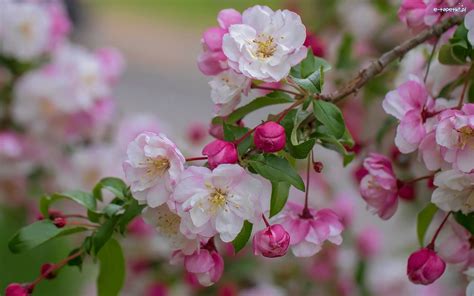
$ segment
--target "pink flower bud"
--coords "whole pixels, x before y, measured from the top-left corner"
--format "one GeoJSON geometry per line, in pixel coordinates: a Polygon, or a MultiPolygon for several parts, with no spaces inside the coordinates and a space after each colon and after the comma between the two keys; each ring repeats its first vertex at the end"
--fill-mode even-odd
{"type": "Polygon", "coordinates": [[[54,267],[54,264],[48,263],[46,263],[42,265],[40,271],[44,278],[48,279],[52,279],[56,276],[53,271],[54,267]]]}
{"type": "Polygon", "coordinates": [[[208,164],[211,169],[217,168],[216,167],[221,164],[230,164],[237,163],[238,159],[238,154],[235,146],[233,143],[220,140],[214,140],[214,141],[205,146],[201,154],[208,156],[208,164]]]}
{"type": "Polygon", "coordinates": [[[238,24],[242,22],[242,15],[237,10],[233,9],[224,9],[219,12],[217,19],[220,26],[222,28],[227,30],[230,26],[234,24],[238,24]]]}
{"type": "Polygon", "coordinates": [[[435,251],[427,248],[423,248],[413,253],[412,253],[408,259],[407,270],[407,274],[410,280],[411,281],[416,284],[428,285],[432,283],[440,277],[444,273],[446,265],[444,261],[437,255],[435,251]]]}
{"type": "Polygon", "coordinates": [[[53,219],[53,224],[58,228],[63,228],[66,224],[66,219],[63,217],[57,217],[53,219]]]}
{"type": "Polygon", "coordinates": [[[263,124],[259,126],[255,129],[254,136],[254,143],[257,148],[265,152],[276,152],[281,150],[285,147],[286,141],[286,136],[284,128],[279,124],[275,122],[270,121],[263,124]]]}
{"type": "Polygon", "coordinates": [[[324,57],[325,55],[325,45],[321,39],[315,35],[307,31],[307,35],[304,44],[307,47],[311,48],[312,51],[315,56],[324,57]]]}
{"type": "Polygon", "coordinates": [[[30,295],[30,291],[27,285],[23,285],[18,283],[12,283],[8,285],[5,291],[5,296],[26,296],[30,295]]]}
{"type": "Polygon", "coordinates": [[[202,123],[198,122],[197,122],[190,124],[187,128],[186,135],[187,133],[187,138],[191,143],[196,145],[198,144],[205,139],[208,133],[207,130],[206,126],[202,123]]]}
{"type": "Polygon", "coordinates": [[[315,162],[313,162],[313,168],[315,172],[320,173],[321,173],[324,167],[323,163],[319,161],[315,162]]]}
{"type": "Polygon", "coordinates": [[[197,251],[191,255],[185,256],[184,261],[184,265],[187,271],[196,275],[200,284],[204,286],[209,286],[218,281],[222,275],[224,267],[224,263],[223,259],[219,253],[215,251],[210,251],[206,249],[202,249],[197,251]]]}
{"type": "Polygon", "coordinates": [[[399,195],[401,199],[403,199],[407,201],[411,201],[415,200],[415,188],[413,184],[404,184],[399,188],[398,195],[399,195]]]}
{"type": "Polygon", "coordinates": [[[256,233],[253,238],[253,247],[255,255],[260,255],[271,258],[284,256],[287,252],[290,240],[290,236],[286,230],[279,224],[274,224],[256,233]]]}
{"type": "Polygon", "coordinates": [[[219,51],[222,47],[222,42],[223,36],[227,33],[224,29],[217,27],[211,27],[204,32],[203,37],[203,41],[207,47],[208,48],[212,51],[219,51]]]}
{"type": "Polygon", "coordinates": [[[166,285],[162,283],[156,282],[157,283],[152,283],[146,290],[145,295],[148,296],[165,296],[169,294],[168,291],[168,289],[166,285]]]}

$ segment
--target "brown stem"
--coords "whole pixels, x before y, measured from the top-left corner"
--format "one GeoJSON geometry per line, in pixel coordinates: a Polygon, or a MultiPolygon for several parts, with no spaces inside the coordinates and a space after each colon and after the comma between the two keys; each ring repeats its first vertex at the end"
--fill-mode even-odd
{"type": "Polygon", "coordinates": [[[454,26],[460,24],[464,16],[458,15],[451,17],[436,25],[423,31],[417,35],[383,54],[379,59],[373,61],[367,66],[361,69],[356,77],[347,83],[344,87],[329,94],[321,96],[323,99],[328,101],[337,102],[349,95],[355,93],[367,83],[371,79],[383,71],[388,64],[404,56],[407,52],[428,40],[432,38],[441,36],[445,32],[454,26]]]}
{"type": "Polygon", "coordinates": [[[29,286],[29,290],[32,291],[36,285],[42,281],[48,275],[46,274],[52,273],[58,270],[68,263],[70,261],[82,255],[83,251],[79,249],[79,251],[71,255],[57,263],[53,265],[52,266],[48,271],[44,272],[33,281],[29,286]]]}
{"type": "Polygon", "coordinates": [[[417,182],[423,180],[428,179],[433,177],[435,175],[431,174],[433,175],[427,175],[423,176],[408,180],[404,181],[401,181],[402,184],[409,184],[417,182]]]}
{"type": "Polygon", "coordinates": [[[284,110],[278,114],[278,118],[276,122],[279,123],[283,120],[283,119],[291,110],[300,105],[305,101],[302,99],[299,100],[295,101],[294,103],[284,110]]]}
{"type": "Polygon", "coordinates": [[[266,226],[266,227],[270,227],[270,225],[264,214],[262,214],[262,218],[266,226]]]}
{"type": "Polygon", "coordinates": [[[301,215],[300,216],[304,219],[308,219],[312,218],[312,216],[309,210],[308,204],[310,183],[310,168],[312,160],[312,155],[311,153],[308,157],[307,165],[306,178],[306,185],[304,207],[301,215]]]}
{"type": "Polygon", "coordinates": [[[447,221],[448,217],[450,216],[451,212],[448,212],[448,213],[445,217],[442,222],[439,226],[434,235],[431,241],[427,246],[428,249],[434,250],[435,244],[435,242],[440,232],[444,226],[447,221]]]}
{"type": "Polygon", "coordinates": [[[251,87],[251,88],[256,89],[266,90],[273,91],[279,91],[288,93],[293,95],[298,96],[302,95],[302,94],[289,90],[277,88],[268,87],[264,86],[254,85],[254,83],[251,87]]]}
{"type": "Polygon", "coordinates": [[[185,161],[187,162],[194,161],[205,160],[209,157],[205,156],[202,156],[204,157],[198,157],[186,158],[185,161]]]}
{"type": "Polygon", "coordinates": [[[429,72],[432,60],[434,56],[437,46],[439,42],[439,38],[437,38],[435,44],[433,46],[429,59],[427,66],[427,67],[424,78],[423,82],[424,80],[425,84],[429,73],[429,72]]]}

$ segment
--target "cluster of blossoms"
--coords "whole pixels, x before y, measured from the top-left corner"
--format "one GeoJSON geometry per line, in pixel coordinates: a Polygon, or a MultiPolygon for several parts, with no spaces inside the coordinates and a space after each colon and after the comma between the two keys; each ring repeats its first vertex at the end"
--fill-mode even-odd
{"type": "MultiPolygon", "coordinates": [[[[134,276],[157,262],[156,253],[165,253],[171,264],[184,266],[186,282],[192,287],[211,286],[224,277],[224,265],[232,267],[232,257],[251,240],[253,255],[274,259],[290,252],[296,257],[313,257],[296,268],[297,263],[273,261],[277,277],[284,278],[286,270],[301,272],[313,282],[331,284],[329,291],[342,295],[367,294],[366,264],[374,259],[375,284],[370,284],[376,295],[435,295],[436,281],[445,272],[446,264],[456,265],[471,282],[466,289],[469,296],[474,292],[474,270],[471,232],[456,218],[470,219],[474,208],[474,104],[464,102],[471,68],[458,67],[460,78],[448,92],[443,91],[446,81],[427,72],[423,80],[426,58],[405,68],[400,85],[386,94],[381,107],[398,121],[394,143],[397,148],[390,158],[378,153],[370,153],[357,172],[361,195],[369,210],[385,221],[397,214],[401,199],[415,200],[415,182],[429,178],[432,191],[431,204],[421,212],[432,216],[427,224],[439,220],[435,213],[439,209],[446,212],[430,242],[417,251],[411,254],[403,267],[412,283],[424,285],[435,283],[433,290],[401,289],[408,280],[389,279],[390,285],[383,285],[383,276],[398,268],[376,257],[381,248],[381,233],[375,227],[353,228],[355,211],[353,183],[346,187],[343,181],[348,175],[337,164],[344,158],[344,165],[369,145],[361,140],[361,102],[348,103],[339,110],[330,94],[322,96],[323,74],[328,65],[313,56],[324,55],[319,39],[307,32],[298,14],[288,10],[274,11],[266,6],[254,6],[241,13],[233,9],[225,9],[218,13],[218,27],[208,28],[202,38],[203,50],[197,61],[202,74],[213,77],[210,83],[215,116],[209,132],[215,139],[207,143],[205,127],[193,125],[188,132],[189,142],[195,146],[206,143],[198,157],[185,157],[196,152],[165,133],[166,129],[153,117],[141,116],[116,122],[112,89],[125,65],[121,55],[113,49],[102,49],[92,52],[66,41],[69,24],[60,4],[7,1],[8,15],[20,15],[0,20],[0,41],[5,41],[0,54],[9,63],[0,79],[10,89],[0,123],[0,161],[8,165],[0,167],[0,187],[25,195],[27,177],[38,167],[52,169],[58,174],[54,183],[44,190],[80,188],[93,192],[71,191],[41,198],[42,212],[36,223],[59,235],[73,233],[76,225],[90,234],[81,246],[57,264],[47,263],[42,266],[40,278],[29,284],[10,284],[5,291],[7,296],[29,295],[42,279],[52,279],[65,264],[81,266],[83,257],[90,255],[102,262],[101,249],[114,258],[119,273],[121,250],[112,236],[114,232],[127,233],[141,244],[124,239],[120,242],[137,257],[129,259],[134,276]],[[235,113],[244,96],[250,96],[253,88],[268,95],[257,101],[289,103],[289,107],[251,128],[245,126],[242,114],[255,107],[254,101],[235,113]],[[412,169],[400,154],[416,153],[428,175],[412,179],[398,178],[412,169]],[[48,208],[58,199],[68,198],[87,208],[87,214],[68,214],[48,208]],[[307,159],[306,183],[300,176],[298,159],[307,159]],[[344,229],[355,250],[341,247],[344,229]],[[37,61],[41,66],[23,71],[17,66],[37,61]],[[117,178],[100,179],[106,176],[124,177],[125,183],[117,178]],[[45,152],[30,148],[44,146],[45,152]],[[190,165],[198,161],[205,161],[204,165],[190,165]],[[74,221],[85,219],[91,224],[74,221]]],[[[464,5],[471,11],[471,1],[420,1],[402,1],[399,18],[414,30],[421,30],[439,23],[452,16],[432,9],[444,5],[464,5]]],[[[238,295],[286,295],[279,289],[263,283],[238,295]]],[[[468,51],[473,47],[474,15],[472,11],[466,15],[464,25],[468,51]]],[[[24,248],[28,233],[21,230],[8,245],[14,252],[24,248]]],[[[159,282],[150,286],[145,294],[164,295],[168,289],[159,282]]],[[[237,295],[236,290],[221,284],[218,295],[237,295]]],[[[119,278],[114,284],[112,295],[118,294],[122,284],[119,278]]]]}
{"type": "MultiPolygon", "coordinates": [[[[390,158],[374,153],[365,159],[363,165],[365,172],[360,184],[360,192],[369,209],[385,220],[390,218],[396,213],[399,197],[404,197],[407,186],[413,186],[414,182],[428,178],[435,189],[432,194],[431,201],[438,208],[448,213],[434,235],[430,244],[411,255],[408,260],[407,273],[413,283],[427,285],[432,283],[444,273],[447,263],[460,265],[463,270],[473,267],[470,258],[471,249],[469,241],[471,234],[454,220],[447,220],[451,213],[459,213],[468,215],[474,211],[474,104],[465,102],[466,88],[470,78],[464,78],[462,91],[452,93],[458,95],[459,99],[449,99],[433,95],[434,91],[442,92],[429,87],[426,82],[427,72],[423,81],[421,73],[415,71],[395,89],[387,93],[382,104],[384,111],[399,120],[394,141],[397,151],[403,154],[418,153],[418,159],[431,174],[424,177],[403,181],[397,178],[390,158]],[[447,221],[451,224],[451,229],[445,230],[446,239],[442,239],[435,249],[435,243],[439,233],[447,221]]],[[[399,12],[400,17],[410,28],[419,29],[437,23],[449,15],[433,12],[433,7],[458,4],[467,6],[467,11],[472,10],[472,2],[454,1],[404,1],[399,12]]],[[[470,11],[465,18],[464,26],[469,30],[468,40],[473,47],[471,31],[474,15],[474,11],[470,11]]],[[[471,70],[465,69],[460,72],[462,77],[471,70]]],[[[468,98],[470,103],[472,98],[468,98]]]]}

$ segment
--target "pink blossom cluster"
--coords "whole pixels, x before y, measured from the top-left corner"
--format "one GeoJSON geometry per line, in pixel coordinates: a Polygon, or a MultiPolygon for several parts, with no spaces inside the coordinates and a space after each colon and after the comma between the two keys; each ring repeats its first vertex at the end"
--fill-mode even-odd
{"type": "Polygon", "coordinates": [[[306,57],[307,49],[304,45],[306,42],[317,47],[316,40],[306,41],[306,31],[299,16],[295,13],[287,10],[274,11],[267,7],[257,5],[246,10],[241,14],[233,9],[225,9],[219,12],[218,17],[219,27],[213,27],[206,30],[202,38],[203,50],[198,59],[198,66],[202,73],[213,77],[209,83],[211,87],[211,97],[214,104],[214,111],[216,115],[223,116],[229,115],[239,104],[243,95],[248,96],[252,82],[259,82],[275,83],[280,81],[288,75],[291,67],[297,64],[306,57]]]}
{"type": "Polygon", "coordinates": [[[403,0],[398,13],[400,20],[413,30],[418,31],[434,25],[444,19],[456,14],[464,14],[470,10],[474,9],[474,5],[472,1],[468,0],[403,0]],[[454,11],[450,11],[446,12],[445,10],[449,10],[450,8],[458,10],[454,11]]]}

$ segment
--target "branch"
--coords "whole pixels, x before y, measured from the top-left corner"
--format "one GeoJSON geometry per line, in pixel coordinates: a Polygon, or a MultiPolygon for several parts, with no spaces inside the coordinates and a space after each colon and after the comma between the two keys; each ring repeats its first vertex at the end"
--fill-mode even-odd
{"type": "Polygon", "coordinates": [[[421,33],[397,46],[391,50],[385,53],[378,59],[373,61],[366,67],[360,70],[358,75],[339,90],[337,90],[329,94],[320,96],[321,98],[327,101],[337,102],[349,95],[355,93],[367,83],[371,79],[383,71],[385,67],[395,60],[404,56],[407,52],[428,40],[432,38],[441,36],[445,32],[454,26],[460,24],[464,17],[458,14],[457,16],[453,16],[434,26],[421,32],[421,33]]]}

